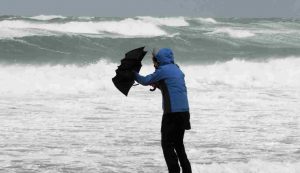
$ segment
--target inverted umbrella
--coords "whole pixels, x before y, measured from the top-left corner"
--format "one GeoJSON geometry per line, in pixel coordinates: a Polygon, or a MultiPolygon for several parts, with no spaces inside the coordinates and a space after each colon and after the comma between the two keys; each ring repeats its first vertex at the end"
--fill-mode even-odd
{"type": "Polygon", "coordinates": [[[142,65],[141,62],[145,55],[146,55],[147,51],[143,51],[145,47],[141,47],[130,51],[125,54],[125,59],[124,57],[121,61],[121,65],[119,65],[116,71],[116,76],[112,78],[112,80],[117,89],[127,96],[130,89],[133,86],[134,82],[134,76],[133,71],[138,72],[140,71],[142,65]]]}

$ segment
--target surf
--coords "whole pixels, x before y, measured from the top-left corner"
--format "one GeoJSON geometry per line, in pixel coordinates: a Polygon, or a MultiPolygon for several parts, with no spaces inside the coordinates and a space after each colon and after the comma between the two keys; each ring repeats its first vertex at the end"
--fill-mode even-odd
{"type": "MultiPolygon", "coordinates": [[[[71,65],[0,65],[1,69],[0,74],[0,93],[4,94],[7,93],[23,94],[42,93],[65,94],[92,93],[101,92],[117,92],[111,82],[111,78],[115,75],[115,69],[119,64],[102,60],[95,63],[84,65],[85,66],[71,65]]],[[[300,59],[291,57],[282,59],[269,60],[265,62],[252,62],[234,59],[223,63],[218,63],[206,65],[197,65],[179,64],[185,73],[188,88],[196,91],[200,89],[205,89],[209,88],[226,86],[232,88],[286,88],[295,89],[300,87],[300,73],[299,67],[300,65],[300,59]]],[[[154,71],[153,66],[144,61],[144,65],[141,70],[141,74],[146,74],[154,71]]]]}

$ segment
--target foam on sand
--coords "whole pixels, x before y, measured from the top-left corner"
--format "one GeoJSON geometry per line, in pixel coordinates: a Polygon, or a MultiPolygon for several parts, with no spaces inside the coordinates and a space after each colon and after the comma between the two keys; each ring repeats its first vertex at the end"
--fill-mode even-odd
{"type": "Polygon", "coordinates": [[[195,165],[194,164],[193,169],[195,173],[204,173],[202,172],[209,173],[298,173],[300,170],[300,162],[296,163],[282,162],[273,162],[258,160],[252,160],[246,163],[242,162],[237,162],[223,163],[219,164],[217,163],[209,164],[195,165]]]}

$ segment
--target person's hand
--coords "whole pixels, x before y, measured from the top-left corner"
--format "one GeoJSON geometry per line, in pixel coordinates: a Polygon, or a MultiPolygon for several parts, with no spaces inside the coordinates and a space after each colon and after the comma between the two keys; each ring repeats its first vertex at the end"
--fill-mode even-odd
{"type": "Polygon", "coordinates": [[[154,83],[149,85],[152,86],[154,88],[158,87],[156,86],[158,85],[154,83]]]}
{"type": "Polygon", "coordinates": [[[133,70],[131,72],[131,77],[132,79],[136,79],[136,74],[137,72],[133,70]]]}

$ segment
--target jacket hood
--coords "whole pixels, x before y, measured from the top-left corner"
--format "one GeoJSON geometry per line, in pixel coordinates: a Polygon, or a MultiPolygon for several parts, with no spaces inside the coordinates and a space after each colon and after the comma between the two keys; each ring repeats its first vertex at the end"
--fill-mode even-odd
{"type": "Polygon", "coordinates": [[[172,50],[169,48],[161,48],[163,49],[159,49],[155,56],[157,60],[158,61],[160,66],[163,65],[170,64],[174,64],[174,56],[172,50]]]}

